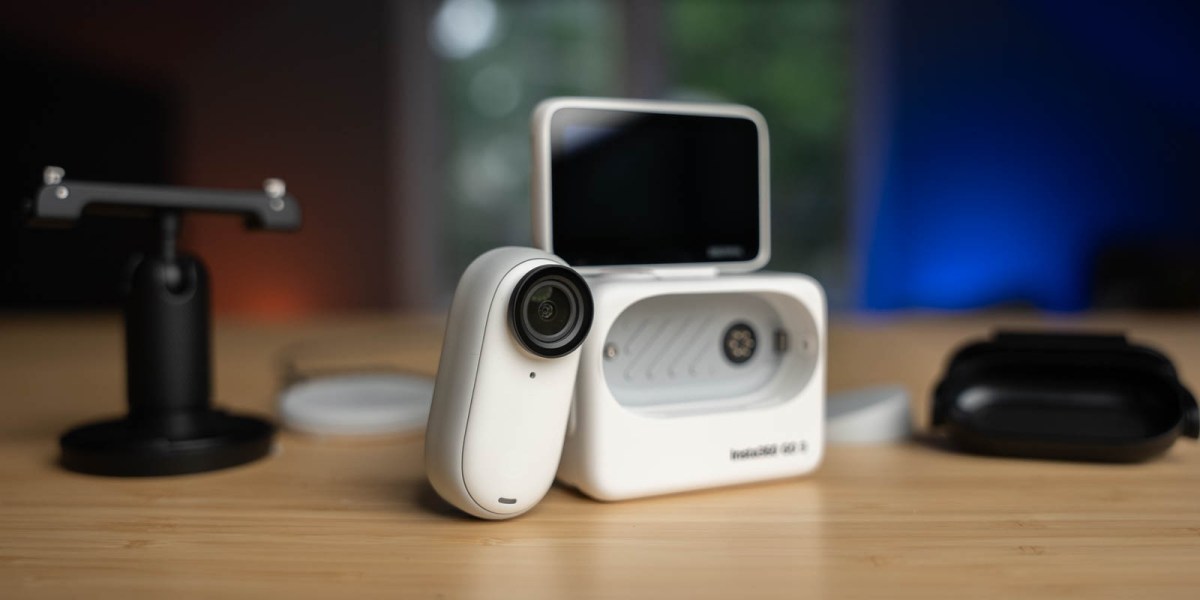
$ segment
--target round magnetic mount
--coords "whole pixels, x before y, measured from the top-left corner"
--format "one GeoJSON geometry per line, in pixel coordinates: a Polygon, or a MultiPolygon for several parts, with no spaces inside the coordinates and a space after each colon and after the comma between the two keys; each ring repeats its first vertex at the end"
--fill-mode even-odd
{"type": "Polygon", "coordinates": [[[213,471],[254,461],[270,453],[274,426],[258,418],[232,415],[216,409],[204,412],[175,415],[165,420],[152,420],[123,418],[85,425],[70,430],[60,438],[61,455],[60,463],[65,469],[90,474],[112,476],[164,476],[213,471]]]}
{"type": "Polygon", "coordinates": [[[826,407],[826,440],[832,444],[872,444],[896,442],[909,438],[912,431],[908,393],[904,387],[895,384],[854,390],[829,395],[826,407]]]}
{"type": "Polygon", "coordinates": [[[285,427],[306,433],[325,435],[379,435],[417,431],[425,427],[433,395],[433,381],[428,377],[406,374],[353,374],[325,377],[303,381],[288,388],[281,393],[279,400],[281,416],[285,427]]]}

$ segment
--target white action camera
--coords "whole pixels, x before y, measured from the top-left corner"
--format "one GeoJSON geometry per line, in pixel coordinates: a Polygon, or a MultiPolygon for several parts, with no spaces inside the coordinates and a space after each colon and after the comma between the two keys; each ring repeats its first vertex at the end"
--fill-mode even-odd
{"type": "Polygon", "coordinates": [[[434,488],[446,501],[474,516],[487,519],[508,519],[530,510],[551,487],[560,459],[579,359],[578,348],[588,335],[593,318],[593,301],[586,281],[557,257],[535,249],[506,247],[489,251],[472,262],[460,279],[450,310],[426,432],[425,455],[427,475],[434,488]]]}
{"type": "Polygon", "coordinates": [[[572,410],[558,477],[596,499],[616,500],[805,474],[818,467],[823,454],[826,351],[826,302],[821,287],[811,278],[796,274],[756,272],[770,259],[769,148],[765,119],[746,106],[561,97],[541,103],[533,117],[533,218],[535,245],[562,258],[586,277],[595,301],[595,324],[582,348],[572,410]]]}

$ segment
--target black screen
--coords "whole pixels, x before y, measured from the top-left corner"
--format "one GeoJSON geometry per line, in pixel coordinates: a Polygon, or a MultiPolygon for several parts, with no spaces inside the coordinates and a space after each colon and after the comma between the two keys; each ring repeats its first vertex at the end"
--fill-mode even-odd
{"type": "Polygon", "coordinates": [[[553,251],[573,266],[732,262],[753,260],[760,250],[758,133],[754,122],[747,118],[636,113],[587,109],[559,109],[551,120],[551,180],[553,251]]]}

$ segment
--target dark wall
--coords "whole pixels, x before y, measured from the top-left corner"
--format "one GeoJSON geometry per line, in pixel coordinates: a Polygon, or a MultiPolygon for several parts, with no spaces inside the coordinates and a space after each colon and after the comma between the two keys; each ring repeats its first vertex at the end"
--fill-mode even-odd
{"type": "Polygon", "coordinates": [[[108,75],[11,46],[0,48],[0,74],[10,92],[0,115],[0,222],[0,306],[16,308],[109,307],[119,302],[119,281],[129,257],[153,241],[152,232],[142,224],[129,220],[89,219],[70,231],[24,228],[25,214],[22,200],[32,196],[45,165],[73,164],[71,176],[80,179],[104,179],[146,183],[164,183],[170,179],[170,151],[175,145],[174,97],[170,89],[108,75]]]}
{"type": "MultiPolygon", "coordinates": [[[[33,110],[43,122],[88,122],[90,129],[27,128],[20,134],[23,160],[4,175],[6,190],[36,183],[43,163],[65,166],[70,177],[118,181],[151,181],[208,187],[258,188],[265,177],[282,177],[304,208],[305,225],[299,234],[248,233],[234,217],[199,216],[186,219],[182,243],[206,260],[213,275],[214,306],[220,312],[282,315],[319,311],[373,308],[388,305],[387,263],[394,258],[387,251],[387,118],[388,44],[384,3],[257,2],[148,3],[126,0],[114,2],[54,2],[0,7],[0,41],[25,64],[28,77],[47,77],[43,64],[65,65],[50,78],[73,90],[25,97],[18,114],[33,110]]],[[[114,260],[142,242],[120,233],[108,238],[89,237],[76,231],[79,242],[114,260]]],[[[26,300],[0,294],[0,303],[45,306],[35,285],[24,279],[13,285],[26,300]]],[[[61,306],[89,306],[112,295],[100,297],[90,291],[58,292],[61,306]]],[[[118,278],[107,261],[95,280],[79,287],[89,291],[107,277],[118,278]]],[[[20,269],[45,270],[21,245],[20,269]]],[[[122,232],[140,231],[139,224],[124,223],[122,232]]],[[[3,206],[13,206],[12,192],[6,191],[3,206]]]]}

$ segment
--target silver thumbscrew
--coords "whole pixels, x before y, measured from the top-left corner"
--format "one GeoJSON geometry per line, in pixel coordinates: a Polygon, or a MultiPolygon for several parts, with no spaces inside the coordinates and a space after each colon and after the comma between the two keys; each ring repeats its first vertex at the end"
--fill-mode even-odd
{"type": "Polygon", "coordinates": [[[277,178],[267,178],[263,184],[263,188],[270,199],[268,205],[271,210],[277,212],[282,211],[285,206],[283,198],[286,193],[286,184],[284,180],[277,178]]]}
{"type": "Polygon", "coordinates": [[[60,183],[65,176],[65,171],[63,168],[55,166],[48,166],[44,168],[43,175],[43,181],[45,185],[56,185],[60,183]]]}

